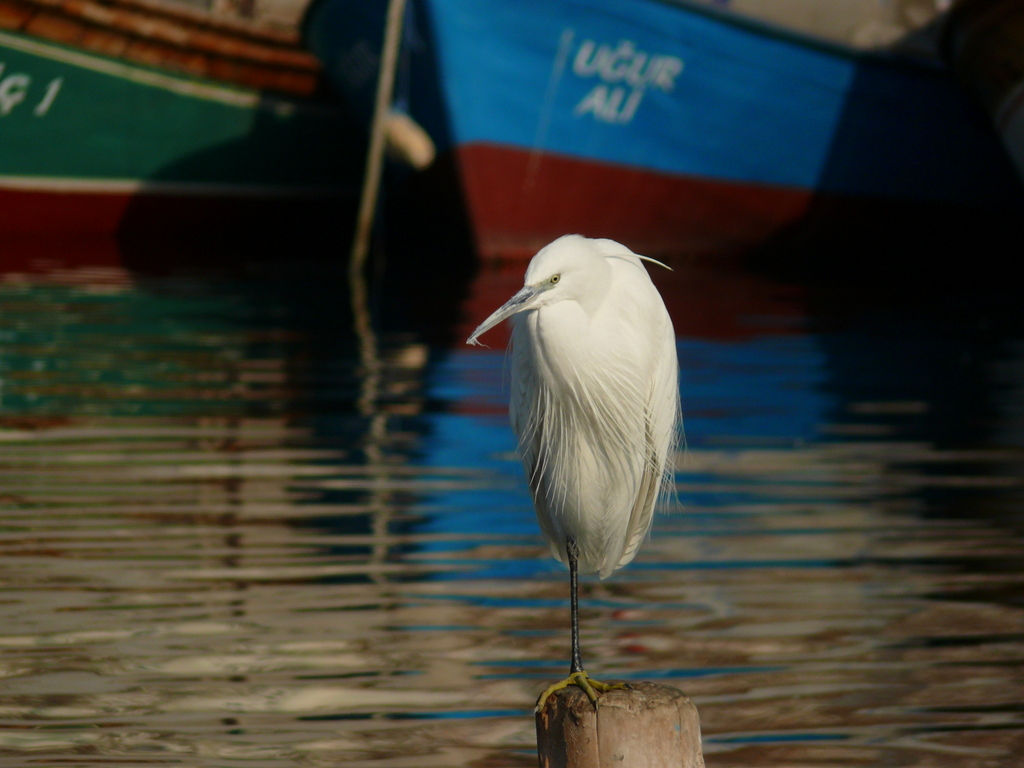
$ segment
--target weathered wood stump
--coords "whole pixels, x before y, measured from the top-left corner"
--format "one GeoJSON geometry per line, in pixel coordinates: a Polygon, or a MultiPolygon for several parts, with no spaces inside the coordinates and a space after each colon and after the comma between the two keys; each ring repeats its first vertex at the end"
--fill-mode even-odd
{"type": "Polygon", "coordinates": [[[573,685],[552,694],[536,717],[539,764],[541,768],[704,768],[698,714],[695,705],[677,689],[648,682],[630,683],[629,689],[615,689],[600,695],[596,709],[580,688],[573,685]]]}

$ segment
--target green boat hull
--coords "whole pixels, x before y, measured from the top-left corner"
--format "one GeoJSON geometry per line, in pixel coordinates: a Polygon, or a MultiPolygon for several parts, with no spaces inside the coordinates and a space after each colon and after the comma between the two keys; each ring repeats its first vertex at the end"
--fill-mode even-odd
{"type": "Polygon", "coordinates": [[[112,233],[122,229],[142,198],[150,215],[166,200],[179,218],[191,207],[205,224],[246,225],[246,209],[259,213],[258,225],[267,226],[266,214],[319,201],[332,205],[351,198],[361,165],[361,142],[357,133],[334,104],[272,97],[257,91],[176,75],[86,53],[24,35],[0,31],[0,229],[0,234],[73,232],[112,233]]]}

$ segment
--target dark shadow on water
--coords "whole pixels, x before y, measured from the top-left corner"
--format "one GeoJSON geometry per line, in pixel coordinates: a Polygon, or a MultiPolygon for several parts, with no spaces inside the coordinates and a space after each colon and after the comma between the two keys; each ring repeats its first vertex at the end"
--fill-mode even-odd
{"type": "MultiPolygon", "coordinates": [[[[832,229],[775,244],[752,257],[750,265],[755,272],[803,287],[811,330],[825,356],[827,377],[820,387],[836,404],[825,420],[836,431],[823,437],[848,443],[905,445],[911,455],[921,450],[951,457],[940,461],[895,457],[894,477],[903,472],[920,478],[905,490],[904,500],[913,499],[922,519],[990,525],[1010,548],[1018,547],[1024,533],[1021,486],[1009,478],[1019,477],[1019,453],[1024,444],[1024,315],[1018,292],[1024,273],[1024,235],[1018,218],[991,211],[922,213],[912,229],[848,227],[857,237],[841,237],[832,229]]],[[[914,567],[945,573],[1011,577],[1019,572],[1019,559],[981,551],[975,556],[938,558],[916,562],[914,567]]],[[[1002,586],[931,594],[936,600],[974,600],[1019,608],[1019,594],[1002,586]]]]}

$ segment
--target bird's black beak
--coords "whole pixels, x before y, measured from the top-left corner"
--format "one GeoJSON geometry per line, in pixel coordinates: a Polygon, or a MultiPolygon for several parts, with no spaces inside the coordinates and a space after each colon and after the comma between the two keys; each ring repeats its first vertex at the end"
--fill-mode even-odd
{"type": "Polygon", "coordinates": [[[525,286],[502,306],[488,317],[484,322],[479,325],[465,343],[472,345],[481,345],[477,338],[502,321],[519,312],[530,309],[539,292],[537,288],[529,286],[525,286]]]}

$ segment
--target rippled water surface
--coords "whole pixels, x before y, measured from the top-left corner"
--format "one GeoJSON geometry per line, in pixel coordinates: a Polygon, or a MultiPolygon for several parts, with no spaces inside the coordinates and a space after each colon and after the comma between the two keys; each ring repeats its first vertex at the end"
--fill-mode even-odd
{"type": "MultiPolygon", "coordinates": [[[[532,701],[568,664],[567,578],[541,543],[507,421],[501,333],[483,350],[461,345],[471,328],[517,288],[523,266],[488,267],[442,291],[424,284],[372,290],[370,323],[352,322],[339,276],[328,270],[268,268],[220,277],[161,277],[81,259],[76,266],[30,260],[3,273],[0,290],[0,762],[5,766],[535,766],[532,701]]],[[[596,676],[665,682],[683,689],[700,709],[707,766],[1015,766],[1024,762],[1024,545],[1021,473],[1024,418],[1024,335],[1014,297],[1004,302],[983,286],[921,302],[783,283],[735,270],[680,266],[658,278],[678,328],[687,448],[678,458],[678,507],[657,518],[652,538],[634,563],[604,582],[586,581],[582,592],[583,658],[596,676]]]]}

